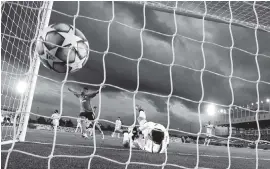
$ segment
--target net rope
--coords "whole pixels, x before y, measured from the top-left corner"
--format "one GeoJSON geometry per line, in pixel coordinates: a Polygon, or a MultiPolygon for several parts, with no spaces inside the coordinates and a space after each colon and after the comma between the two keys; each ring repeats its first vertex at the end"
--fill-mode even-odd
{"type": "MultiPolygon", "coordinates": [[[[23,79],[25,76],[25,70],[29,69],[29,59],[28,55],[29,51],[29,42],[33,39],[33,35],[37,28],[37,21],[32,20],[28,13],[30,12],[30,15],[36,16],[35,11],[31,10],[26,11],[27,9],[22,8],[18,9],[19,5],[13,6],[5,2],[1,2],[1,10],[2,8],[1,17],[1,24],[2,28],[1,35],[1,43],[2,41],[1,50],[2,57],[1,62],[1,73],[2,77],[1,84],[2,85],[1,92],[1,97],[2,101],[1,106],[1,111],[6,110],[10,116],[11,120],[14,120],[15,112],[19,107],[19,103],[22,97],[18,94],[14,93],[14,89],[16,84],[16,80],[23,79]],[[29,41],[18,41],[14,40],[11,36],[5,36],[5,34],[15,36],[20,39],[21,38],[27,38],[29,41]],[[6,12],[5,8],[10,9],[6,12]],[[17,18],[17,23],[15,22],[15,18],[17,18]],[[12,62],[17,62],[16,64],[12,64],[12,62]]],[[[2,132],[11,133],[7,136],[2,137],[2,140],[6,140],[8,138],[12,138],[12,130],[7,129],[2,132]]],[[[26,2],[21,3],[28,6],[32,5],[36,6],[40,6],[40,4],[26,2]]],[[[36,19],[38,17],[32,17],[36,19]]]]}
{"type": "MultiPolygon", "coordinates": [[[[13,75],[16,79],[21,78],[26,75],[31,76],[37,76],[61,84],[60,116],[75,119],[75,117],[67,116],[62,116],[63,110],[63,95],[65,83],[74,83],[99,87],[99,107],[97,116],[94,123],[94,128],[98,121],[102,121],[114,124],[114,122],[104,119],[100,119],[101,109],[101,90],[104,85],[113,87],[133,94],[133,99],[134,121],[132,126],[135,126],[136,122],[135,98],[136,94],[140,93],[167,98],[167,112],[168,122],[166,127],[168,131],[175,131],[192,135],[197,136],[196,151],[197,149],[197,158],[195,168],[199,168],[200,157],[199,146],[199,136],[207,134],[202,132],[201,107],[201,103],[211,103],[218,106],[224,107],[229,109],[229,112],[235,107],[255,113],[258,132],[258,138],[256,141],[256,164],[255,168],[257,169],[259,164],[258,147],[259,142],[265,142],[270,143],[269,141],[261,140],[261,136],[258,116],[260,112],[260,104],[258,106],[256,111],[251,110],[240,106],[234,105],[234,93],[232,83],[232,78],[236,78],[248,82],[256,84],[257,100],[260,103],[259,91],[259,84],[262,83],[270,85],[270,82],[264,81],[261,80],[260,69],[258,61],[258,56],[270,58],[270,56],[259,53],[259,45],[257,37],[257,32],[260,27],[259,17],[262,14],[258,14],[256,10],[256,0],[252,5],[252,9],[256,17],[256,20],[254,28],[254,33],[256,44],[256,53],[252,53],[234,46],[234,37],[232,31],[232,24],[235,20],[230,0],[228,3],[230,16],[229,22],[228,20],[231,39],[231,46],[224,46],[211,42],[207,42],[205,39],[205,18],[210,10],[210,14],[217,4],[208,8],[208,3],[204,1],[200,6],[203,4],[205,9],[202,15],[203,33],[203,39],[201,40],[194,39],[178,34],[177,27],[176,14],[179,9],[178,1],[174,5],[169,7],[173,10],[174,26],[175,30],[174,34],[170,35],[151,30],[145,28],[146,22],[146,18],[145,11],[147,6],[152,4],[149,2],[143,2],[143,24],[142,28],[138,29],[115,20],[114,2],[112,2],[112,17],[110,20],[106,21],[80,15],[80,2],[77,3],[77,11],[75,15],[69,15],[52,9],[52,11],[61,14],[61,15],[73,18],[73,25],[76,29],[76,18],[81,17],[100,22],[108,23],[107,34],[107,49],[104,51],[98,51],[91,49],[88,51],[103,54],[102,63],[103,61],[103,66],[104,78],[102,84],[93,84],[76,81],[67,80],[69,73],[67,72],[62,82],[56,81],[47,77],[33,74],[30,70],[36,56],[33,56],[32,50],[33,44],[37,39],[37,32],[34,32],[35,36],[31,37],[26,33],[19,36],[2,23],[1,24],[5,26],[4,30],[8,30],[10,32],[3,31],[1,32],[2,42],[5,38],[8,42],[12,39],[17,39],[22,43],[26,50],[30,50],[30,55],[24,54],[25,57],[18,60],[21,64],[27,66],[19,68],[14,72],[14,65],[10,64],[10,60],[6,61],[5,55],[1,62],[11,67],[12,71],[1,69],[1,73],[10,76],[10,79],[5,79],[2,84],[1,97],[4,95],[3,86],[11,89],[11,82],[14,86],[15,81],[9,82],[13,75]],[[137,62],[137,86],[135,91],[131,91],[117,86],[106,83],[106,70],[105,59],[108,54],[112,54],[131,61],[137,62]],[[158,64],[170,67],[170,87],[171,89],[169,95],[163,95],[149,92],[139,91],[140,75],[139,77],[140,61],[145,60],[158,64]],[[117,23],[132,29],[140,31],[141,56],[137,59],[132,59],[127,57],[110,51],[110,27],[113,22],[117,23]],[[198,115],[200,126],[199,133],[194,133],[176,129],[170,129],[170,101],[171,97],[174,97],[194,103],[198,103],[198,115]],[[200,72],[200,80],[202,93],[201,98],[199,101],[189,99],[175,95],[173,95],[173,85],[172,70],[173,66],[178,66],[195,71],[200,72]],[[170,37],[172,38],[171,44],[172,56],[173,58],[171,64],[166,64],[145,58],[143,58],[144,54],[143,34],[144,30],[150,32],[170,37]],[[204,101],[204,89],[203,76],[204,72],[208,72],[220,76],[228,78],[231,92],[232,93],[231,104],[225,105],[204,101]],[[175,64],[175,56],[174,41],[176,37],[185,38],[200,43],[203,60],[203,69],[196,69],[182,65],[175,64]],[[204,45],[208,43],[212,45],[221,47],[230,50],[231,72],[229,76],[224,75],[206,69],[204,45]],[[258,74],[258,79],[254,81],[239,77],[233,75],[233,57],[232,50],[235,49],[255,56],[255,60],[258,74]],[[27,43],[31,43],[30,47],[27,43]]],[[[131,164],[135,164],[153,166],[158,166],[163,168],[166,166],[173,166],[181,168],[186,168],[188,167],[167,163],[168,157],[168,151],[165,152],[165,161],[161,164],[155,164],[139,162],[132,162],[131,159],[133,150],[130,148],[128,160],[124,163],[105,157],[96,154],[97,145],[96,140],[95,130],[93,130],[93,153],[87,156],[59,155],[54,155],[56,143],[57,130],[55,129],[52,149],[50,156],[43,156],[19,150],[14,149],[16,137],[13,131],[13,142],[11,148],[8,150],[1,150],[1,152],[5,152],[9,154],[6,160],[5,169],[8,167],[9,156],[12,151],[44,159],[48,159],[48,169],[51,169],[51,159],[55,157],[84,158],[89,158],[88,164],[88,168],[91,168],[91,164],[93,157],[101,158],[118,164],[125,165],[125,169],[131,164]]],[[[5,2],[1,4],[1,8],[14,5],[19,6],[27,13],[26,10],[30,10],[38,19],[38,22],[36,25],[42,24],[39,18],[42,10],[51,10],[46,8],[44,4],[40,8],[38,5],[34,6],[25,3],[5,2]],[[39,11],[38,16],[37,13],[31,11],[39,11]]],[[[231,168],[230,139],[240,140],[252,143],[253,141],[232,136],[232,128],[231,113],[228,112],[230,126],[229,135],[227,139],[228,159],[228,168],[231,168]]],[[[18,104],[14,103],[14,100],[18,102],[22,98],[13,95],[5,94],[4,104],[0,106],[7,107],[18,108],[18,104]]],[[[12,44],[12,50],[14,46],[17,50],[14,58],[17,58],[19,48],[12,44]]],[[[30,114],[42,117],[50,118],[50,117],[30,112],[30,114]]],[[[13,127],[15,132],[17,124],[15,122],[17,118],[14,118],[14,122],[13,127]]],[[[263,6],[266,9],[270,8],[265,4],[258,4],[259,7],[263,6]]],[[[1,49],[13,56],[7,49],[4,49],[2,44],[1,49]]],[[[17,28],[16,33],[19,27],[14,21],[12,22],[17,28]]],[[[35,24],[37,21],[31,20],[32,24],[35,24]]],[[[217,136],[212,136],[216,138],[224,138],[217,136]]],[[[263,22],[268,27],[269,23],[263,22]]],[[[17,15],[21,20],[21,15],[17,14],[17,15]]],[[[246,14],[240,16],[245,18],[246,14]]],[[[30,30],[31,26],[26,25],[30,30]]],[[[9,17],[10,13],[5,14],[9,17]]],[[[266,26],[266,31],[269,32],[266,26]]],[[[26,14],[29,18],[31,17],[27,14],[26,14]]],[[[26,22],[25,17],[23,21],[26,22]]],[[[3,9],[2,14],[5,12],[3,9]]]]}
{"type": "MultiPolygon", "coordinates": [[[[233,1],[229,3],[229,1],[218,1],[214,2],[206,1],[207,8],[207,12],[205,16],[208,19],[216,19],[228,23],[232,23],[240,25],[246,27],[254,29],[257,25],[261,29],[266,31],[270,31],[270,22],[269,18],[270,10],[270,4],[266,1],[256,1],[255,7],[257,12],[254,16],[253,3],[248,1],[233,1]],[[233,14],[233,18],[231,18],[231,14],[233,14]],[[257,19],[259,19],[259,23],[257,23],[257,19]]],[[[204,15],[205,5],[204,1],[179,1],[177,8],[177,13],[181,13],[185,15],[191,14],[196,15],[193,17],[202,17],[204,15]]],[[[164,9],[171,10],[174,8],[175,2],[173,1],[149,1],[147,6],[153,7],[158,10],[159,9],[164,9]]],[[[143,1],[132,1],[129,3],[139,4],[143,4],[143,1]]]]}

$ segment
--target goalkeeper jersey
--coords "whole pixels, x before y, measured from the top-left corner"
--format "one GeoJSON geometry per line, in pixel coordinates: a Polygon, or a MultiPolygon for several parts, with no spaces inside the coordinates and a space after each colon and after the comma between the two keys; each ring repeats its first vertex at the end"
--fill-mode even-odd
{"type": "Polygon", "coordinates": [[[162,125],[157,123],[151,122],[146,122],[139,127],[140,130],[144,136],[145,137],[147,137],[152,131],[153,130],[159,130],[164,132],[165,133],[167,132],[165,127],[162,125]]]}
{"type": "Polygon", "coordinates": [[[138,144],[141,146],[139,147],[144,147],[144,150],[149,152],[156,153],[164,153],[165,149],[169,143],[169,135],[165,127],[162,125],[158,123],[150,122],[146,122],[138,129],[140,129],[144,137],[144,139],[142,140],[138,139],[138,142],[142,142],[138,144]],[[151,137],[149,137],[154,129],[155,130],[156,130],[164,132],[164,137],[161,144],[157,144],[153,141],[151,137]]]}

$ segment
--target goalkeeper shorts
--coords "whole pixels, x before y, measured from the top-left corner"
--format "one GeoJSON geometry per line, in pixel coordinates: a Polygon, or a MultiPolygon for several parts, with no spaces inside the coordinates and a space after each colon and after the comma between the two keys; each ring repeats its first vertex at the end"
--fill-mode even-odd
{"type": "Polygon", "coordinates": [[[165,135],[163,131],[157,129],[153,129],[155,130],[152,130],[151,135],[152,141],[155,143],[160,145],[164,139],[165,137],[165,135]]]}

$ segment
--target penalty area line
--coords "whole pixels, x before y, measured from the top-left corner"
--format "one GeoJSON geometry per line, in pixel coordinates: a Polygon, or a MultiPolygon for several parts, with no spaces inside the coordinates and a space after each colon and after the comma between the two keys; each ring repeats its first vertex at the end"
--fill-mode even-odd
{"type": "MultiPolygon", "coordinates": [[[[200,155],[200,157],[205,157],[220,158],[228,158],[228,156],[221,156],[215,155],[211,155],[203,154],[205,155],[200,155]]],[[[231,156],[231,158],[239,159],[250,160],[255,160],[256,158],[243,157],[239,156],[231,156]]],[[[177,153],[177,154],[185,156],[194,156],[194,154],[179,153],[177,153]]],[[[258,160],[269,161],[270,161],[270,159],[265,158],[261,158],[258,160]]]]}
{"type": "MultiPolygon", "coordinates": [[[[61,144],[54,144],[58,146],[80,148],[94,148],[94,146],[77,145],[61,144]]],[[[96,146],[97,149],[111,150],[122,151],[126,151],[130,149],[119,148],[107,147],[102,147],[96,146]]],[[[228,156],[209,155],[205,154],[204,155],[200,155],[200,157],[205,157],[222,158],[228,158],[228,156]]],[[[252,160],[256,159],[257,158],[252,158],[237,156],[231,156],[231,158],[237,159],[252,160]]],[[[195,156],[196,154],[179,153],[168,152],[168,154],[174,154],[186,156],[195,156]]],[[[47,145],[52,145],[52,143],[35,142],[27,141],[23,141],[26,143],[42,144],[47,145]]],[[[270,159],[265,158],[261,158],[258,160],[269,161],[270,161],[270,159]]],[[[142,150],[136,150],[132,149],[132,151],[137,152],[145,152],[142,150]]]]}
{"type": "MultiPolygon", "coordinates": [[[[60,146],[71,147],[86,148],[94,148],[94,146],[77,145],[62,144],[56,144],[54,145],[60,146]]],[[[112,150],[125,151],[130,149],[119,148],[107,147],[102,147],[96,146],[96,148],[107,150],[112,150]]],[[[24,141],[24,143],[28,143],[41,144],[48,145],[52,145],[52,143],[35,142],[28,141],[24,141]]],[[[132,151],[144,152],[142,151],[144,150],[136,150],[132,149],[132,151]]]]}

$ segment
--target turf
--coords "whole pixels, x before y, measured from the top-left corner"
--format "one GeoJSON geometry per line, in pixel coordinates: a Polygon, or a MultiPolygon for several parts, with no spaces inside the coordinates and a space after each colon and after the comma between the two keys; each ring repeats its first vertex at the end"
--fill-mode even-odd
{"type": "MultiPolygon", "coordinates": [[[[121,139],[105,136],[105,140],[103,142],[98,134],[96,137],[96,149],[93,148],[93,139],[82,139],[79,134],[57,132],[56,143],[52,158],[49,158],[52,152],[53,132],[49,131],[33,130],[28,130],[27,137],[27,142],[21,143],[16,143],[13,150],[10,154],[7,169],[39,169],[48,168],[48,164],[51,169],[84,169],[90,167],[90,168],[105,169],[124,169],[129,158],[130,152],[121,145],[121,139]],[[95,150],[95,154],[92,159],[90,156],[95,150]]],[[[194,168],[197,160],[196,144],[189,144],[171,143],[168,149],[168,155],[166,169],[173,168],[194,168]]],[[[199,148],[200,152],[199,163],[199,167],[204,168],[213,168],[222,169],[228,167],[228,152],[226,147],[211,146],[207,147],[200,145],[199,148]]],[[[162,163],[165,162],[165,154],[153,154],[144,152],[140,150],[133,150],[128,168],[150,169],[155,168],[161,168],[162,163]]],[[[230,168],[235,169],[254,169],[256,164],[255,149],[239,148],[230,148],[231,154],[231,164],[230,168]]],[[[259,150],[259,169],[268,169],[270,165],[270,151],[259,150]]],[[[8,153],[2,151],[1,156],[1,168],[4,168],[8,153]]],[[[10,149],[11,145],[1,145],[2,150],[6,150],[10,149]]]]}

